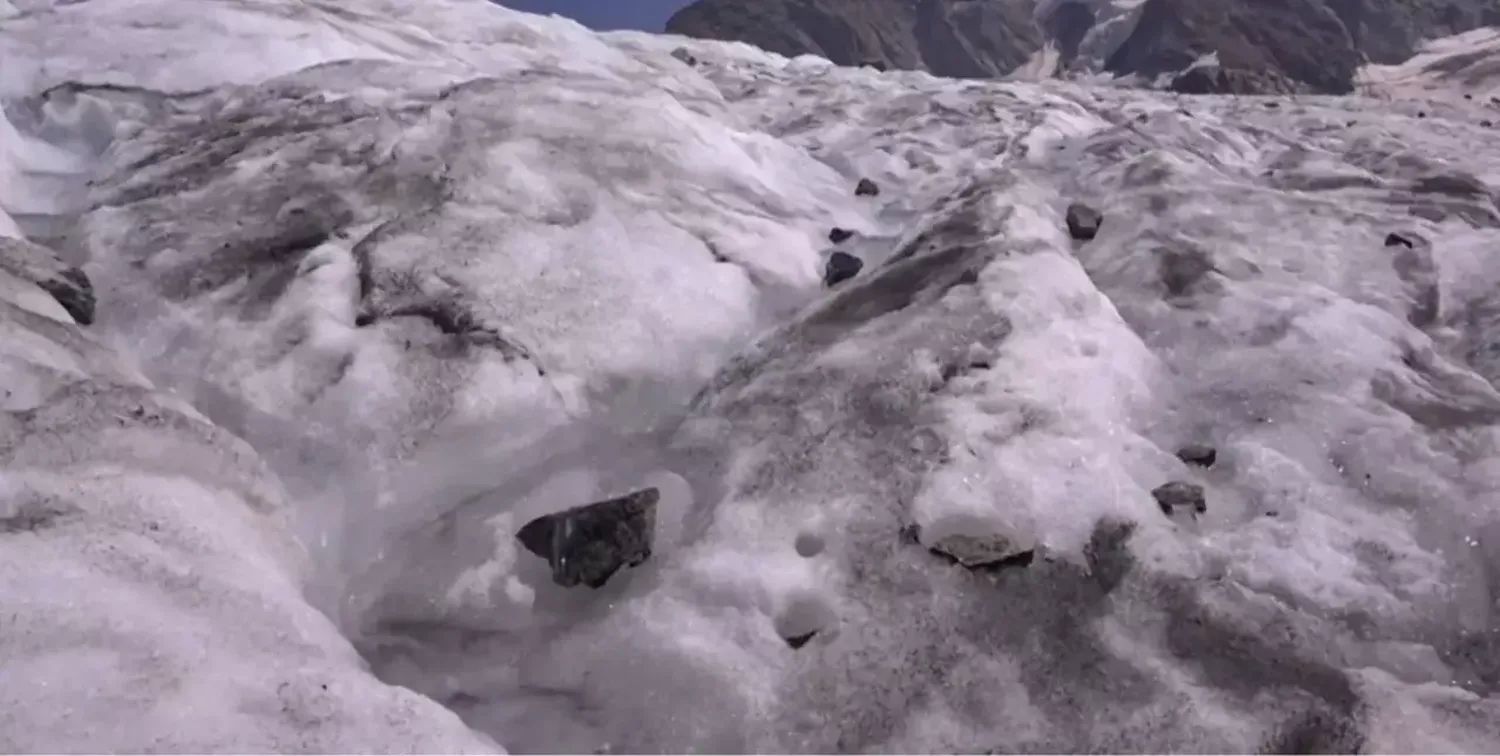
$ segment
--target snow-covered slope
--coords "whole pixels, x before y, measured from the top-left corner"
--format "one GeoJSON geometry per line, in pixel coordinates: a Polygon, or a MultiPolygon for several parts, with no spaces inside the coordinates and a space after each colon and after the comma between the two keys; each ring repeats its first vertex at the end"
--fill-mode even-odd
{"type": "Polygon", "coordinates": [[[1063,84],[960,82],[782,59],[742,46],[585,29],[472,0],[13,2],[19,12],[0,23],[0,202],[6,229],[48,243],[93,280],[94,324],[74,324],[52,280],[71,269],[31,247],[6,247],[5,307],[4,596],[24,623],[0,639],[9,750],[454,750],[619,751],[1257,750],[1491,751],[1500,746],[1500,516],[1494,319],[1500,156],[1479,100],[1193,99],[1063,84]],[[661,490],[652,558],[598,589],[559,587],[513,536],[528,520],[649,484],[661,490]],[[820,281],[832,226],[856,232],[838,247],[865,259],[863,272],[829,292],[820,281]],[[966,535],[1013,556],[1002,569],[972,570],[932,552],[966,535]],[[1103,211],[1099,235],[1076,240],[1063,220],[1073,202],[1103,211]],[[1164,514],[1156,497],[1203,487],[1206,512],[1164,514]]]}
{"type": "MultiPolygon", "coordinates": [[[[1429,42],[1415,56],[1404,62],[1392,65],[1371,65],[1362,70],[1359,83],[1365,93],[1386,96],[1455,96],[1461,94],[1493,98],[1500,93],[1500,28],[1488,27],[1429,42]]],[[[1497,102],[1491,98],[1491,106],[1497,102]]]]}

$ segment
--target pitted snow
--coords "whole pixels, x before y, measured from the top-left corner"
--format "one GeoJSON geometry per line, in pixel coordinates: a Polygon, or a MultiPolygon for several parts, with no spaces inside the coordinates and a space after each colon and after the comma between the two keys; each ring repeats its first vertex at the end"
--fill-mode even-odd
{"type": "MultiPolygon", "coordinates": [[[[86,257],[101,298],[98,330],[153,377],[255,448],[291,493],[290,519],[314,558],[308,594],[352,635],[383,678],[437,698],[513,750],[1248,750],[1289,745],[1326,750],[1493,750],[1496,722],[1497,480],[1491,286],[1500,210],[1464,181],[1500,178],[1480,101],[1194,98],[1059,84],[989,83],[847,69],[731,45],[630,33],[600,34],[473,0],[176,4],[95,0],[63,6],[23,4],[0,32],[0,93],[30,133],[0,133],[0,234],[71,213],[105,113],[115,140],[93,166],[92,208],[57,242],[86,257]],[[664,490],[657,554],[596,593],[563,591],[502,533],[534,516],[649,483],[664,490]],[[1032,567],[976,577],[904,541],[903,527],[979,514],[1041,551],[1032,567]],[[831,294],[816,285],[829,226],[857,229],[866,271],[831,294]],[[1194,522],[1162,518],[1149,491],[1172,478],[1206,485],[1210,510],[1194,522]],[[1089,201],[1106,216],[1099,238],[1077,245],[1060,223],[1070,201],[1089,201]],[[41,133],[75,162],[42,174],[30,149],[41,133]],[[1208,471],[1184,467],[1175,450],[1212,442],[1220,460],[1208,471]],[[442,333],[438,307],[460,309],[470,336],[442,333]],[[55,90],[47,107],[27,97],[72,80],[126,88],[55,90]],[[816,628],[814,640],[794,652],[780,636],[816,628]],[[854,197],[858,177],[879,182],[879,198],[854,197]],[[808,557],[794,545],[811,533],[825,548],[808,557]],[[1383,244],[1391,231],[1416,241],[1410,251],[1383,244]]],[[[227,601],[193,609],[203,638],[234,638],[249,659],[277,658],[255,627],[335,645],[287,580],[246,574],[238,586],[301,620],[227,601]]],[[[251,720],[199,730],[99,709],[180,750],[269,743],[251,720]]],[[[319,727],[386,690],[340,661],[348,693],[287,703],[319,727]]],[[[55,729],[0,729],[19,749],[121,748],[118,731],[55,729]]],[[[211,512],[243,510],[234,479],[197,492],[180,479],[173,495],[211,512]]],[[[280,566],[278,547],[232,546],[227,534],[203,564],[280,566]]],[[[65,452],[31,434],[5,463],[29,476],[65,452]]],[[[49,680],[61,698],[91,681],[6,660],[8,679],[49,680]]],[[[304,747],[356,750],[375,732],[336,725],[304,747]]],[[[51,615],[59,625],[103,622],[127,610],[105,601],[51,615]]],[[[232,674],[207,652],[158,678],[232,674]]],[[[401,748],[467,747],[435,716],[435,736],[401,748]]],[[[140,630],[168,649],[180,631],[146,624],[140,630]]],[[[165,572],[152,595],[180,595],[165,572]]],[[[18,567],[10,589],[34,599],[18,567]]]]}

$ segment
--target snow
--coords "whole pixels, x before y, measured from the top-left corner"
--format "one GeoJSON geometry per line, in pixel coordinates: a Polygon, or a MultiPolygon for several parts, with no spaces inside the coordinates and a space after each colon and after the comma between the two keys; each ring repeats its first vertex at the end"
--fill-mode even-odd
{"type": "Polygon", "coordinates": [[[1360,71],[1359,86],[1370,95],[1392,97],[1425,96],[1450,97],[1466,92],[1472,96],[1494,97],[1500,90],[1500,60],[1496,57],[1500,46],[1500,31],[1493,27],[1483,27],[1465,33],[1429,41],[1411,58],[1399,64],[1366,66],[1360,71]]]}
{"type": "MultiPolygon", "coordinates": [[[[953,81],[774,56],[749,47],[625,32],[605,34],[475,1],[89,0],[19,3],[0,31],[0,235],[46,242],[92,278],[99,315],[84,328],[26,276],[1,277],[0,593],[19,610],[0,640],[6,750],[335,751],[1256,751],[1298,741],[1329,751],[1494,751],[1500,582],[1499,364],[1493,358],[1497,157],[1482,101],[1408,89],[1400,98],[1198,98],[1062,83],[953,81]],[[662,490],[653,558],[598,590],[561,588],[512,535],[531,518],[649,485],[662,490]],[[920,546],[970,527],[1035,550],[1034,562],[989,574],[953,565],[920,546]],[[819,282],[831,227],[850,228],[865,270],[830,293],[819,282]],[[1206,513],[1165,517],[1150,492],[1174,479],[1206,487],[1206,513]],[[1103,211],[1098,238],[1071,240],[1061,218],[1074,201],[1103,211]],[[1219,460],[1202,470],[1175,456],[1187,443],[1213,444],[1219,460]],[[878,197],[855,196],[858,178],[878,183],[878,197]]],[[[1432,46],[1430,56],[1489,54],[1494,41],[1474,35],[1432,46]]]]}

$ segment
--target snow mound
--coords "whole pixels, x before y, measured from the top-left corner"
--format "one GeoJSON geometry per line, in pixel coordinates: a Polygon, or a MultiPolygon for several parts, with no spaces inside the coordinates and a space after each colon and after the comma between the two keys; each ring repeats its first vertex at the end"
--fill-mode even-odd
{"type": "Polygon", "coordinates": [[[1398,97],[1416,95],[1446,96],[1450,98],[1461,93],[1471,97],[1479,96],[1488,99],[1500,94],[1500,28],[1485,27],[1449,37],[1429,41],[1410,59],[1399,64],[1366,66],[1360,73],[1359,84],[1367,93],[1398,97]]]}
{"type": "Polygon", "coordinates": [[[220,750],[809,751],[1494,751],[1500,724],[1500,446],[1495,333],[1500,161],[1475,100],[1192,98],[1054,83],[952,81],[788,59],[743,46],[586,29],[469,0],[293,2],[21,2],[0,32],[4,233],[46,240],[62,259],[15,256],[0,279],[7,335],[4,493],[7,590],[33,628],[2,640],[5,679],[22,681],[0,734],[18,750],[220,750]],[[556,585],[553,568],[515,535],[537,518],[651,487],[651,556],[595,588],[556,585]],[[76,308],[75,264],[88,274],[96,323],[80,328],[76,308]],[[864,261],[852,279],[823,283],[833,248],[864,261]],[[1097,230],[1064,222],[1076,205],[1099,212],[1097,230]],[[77,665],[79,645],[115,668],[77,665]]]}

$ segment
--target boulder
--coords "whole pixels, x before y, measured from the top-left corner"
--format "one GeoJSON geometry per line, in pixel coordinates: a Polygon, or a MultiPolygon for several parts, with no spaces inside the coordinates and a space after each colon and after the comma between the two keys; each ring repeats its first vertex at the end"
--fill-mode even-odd
{"type": "Polygon", "coordinates": [[[655,510],[660,497],[659,489],[647,488],[627,495],[597,502],[538,517],[521,528],[515,536],[528,551],[547,560],[552,570],[552,580],[562,587],[574,587],[581,584],[596,589],[603,587],[612,576],[621,569],[641,565],[651,556],[655,525],[655,510]]]}

